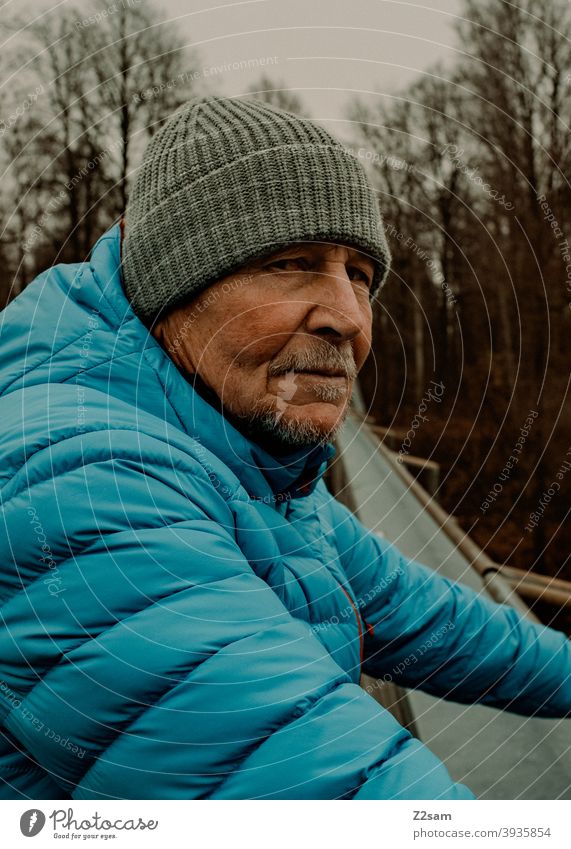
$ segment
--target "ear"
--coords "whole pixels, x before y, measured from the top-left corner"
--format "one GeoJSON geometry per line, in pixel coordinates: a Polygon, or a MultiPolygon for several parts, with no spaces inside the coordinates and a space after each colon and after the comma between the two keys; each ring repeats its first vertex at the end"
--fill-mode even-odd
{"type": "Polygon", "coordinates": [[[164,323],[162,320],[154,322],[150,330],[151,335],[164,347],[164,323]]]}

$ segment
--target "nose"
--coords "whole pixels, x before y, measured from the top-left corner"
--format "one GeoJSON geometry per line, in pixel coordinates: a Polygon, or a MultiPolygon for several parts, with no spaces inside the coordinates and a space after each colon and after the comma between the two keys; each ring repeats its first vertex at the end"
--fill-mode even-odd
{"type": "Polygon", "coordinates": [[[351,341],[367,330],[371,320],[371,310],[369,297],[363,289],[359,290],[358,285],[349,278],[344,263],[330,263],[328,269],[324,269],[319,275],[319,284],[311,291],[316,304],[307,313],[305,324],[306,332],[326,336],[334,336],[338,341],[345,340],[351,341]]]}

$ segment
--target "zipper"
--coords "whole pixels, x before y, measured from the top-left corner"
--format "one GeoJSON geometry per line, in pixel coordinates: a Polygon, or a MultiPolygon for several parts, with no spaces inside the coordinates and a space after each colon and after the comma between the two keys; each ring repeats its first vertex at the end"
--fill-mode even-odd
{"type": "Polygon", "coordinates": [[[357,620],[358,629],[359,637],[359,642],[360,650],[359,648],[360,665],[362,665],[364,656],[364,640],[362,628],[362,622],[361,618],[351,597],[345,588],[340,584],[340,586],[343,591],[348,599],[350,603],[354,613],[357,620]]]}

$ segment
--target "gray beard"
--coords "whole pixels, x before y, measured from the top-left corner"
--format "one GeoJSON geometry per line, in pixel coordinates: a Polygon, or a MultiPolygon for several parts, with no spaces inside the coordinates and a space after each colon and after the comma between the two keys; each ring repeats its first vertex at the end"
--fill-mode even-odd
{"type": "Polygon", "coordinates": [[[293,418],[287,418],[280,410],[263,405],[257,406],[249,416],[241,419],[241,429],[252,439],[263,446],[275,451],[285,451],[296,448],[322,446],[334,440],[342,428],[349,411],[349,403],[333,428],[324,430],[308,420],[293,418]]]}
{"type": "MultiPolygon", "coordinates": [[[[246,436],[273,453],[286,453],[297,448],[323,446],[333,441],[341,429],[349,411],[349,399],[334,426],[325,430],[311,421],[295,414],[296,405],[286,403],[294,397],[296,389],[296,371],[319,370],[323,368],[336,368],[353,380],[357,377],[357,371],[352,346],[349,342],[338,348],[322,340],[311,340],[311,344],[302,351],[291,352],[270,363],[267,374],[271,377],[281,378],[278,384],[278,394],[275,401],[259,399],[247,409],[232,410],[219,399],[217,403],[221,406],[221,411],[246,436]]],[[[317,377],[312,387],[316,397],[325,402],[335,403],[346,395],[346,389],[331,385],[317,377]]],[[[201,378],[195,374],[195,388],[205,387],[201,378]]],[[[208,395],[213,392],[206,387],[208,395]]]]}
{"type": "MultiPolygon", "coordinates": [[[[349,411],[349,403],[334,427],[325,432],[308,420],[288,420],[284,418],[283,411],[279,409],[277,404],[270,402],[256,402],[248,415],[234,411],[224,405],[218,395],[205,384],[198,374],[194,374],[190,376],[190,383],[196,391],[235,426],[243,434],[273,454],[286,453],[296,448],[322,446],[332,441],[341,429],[349,411]]],[[[322,390],[323,396],[329,395],[328,388],[323,385],[322,390]]],[[[330,398],[323,397],[322,400],[335,400],[334,396],[330,398]]],[[[337,397],[337,390],[332,394],[337,397]]],[[[188,378],[182,370],[183,375],[188,378]]]]}
{"type": "MultiPolygon", "coordinates": [[[[338,347],[323,340],[308,339],[306,346],[302,351],[289,352],[269,364],[268,375],[279,379],[277,401],[258,400],[247,412],[241,412],[241,428],[253,440],[275,452],[305,447],[322,446],[332,441],[341,429],[349,411],[348,400],[334,427],[325,430],[302,416],[296,417],[295,413],[296,405],[286,403],[294,397],[296,388],[296,371],[319,370],[323,368],[337,368],[351,380],[356,378],[357,372],[352,345],[349,341],[338,347]]],[[[312,390],[321,401],[335,403],[346,395],[346,390],[316,378],[312,390]]]]}

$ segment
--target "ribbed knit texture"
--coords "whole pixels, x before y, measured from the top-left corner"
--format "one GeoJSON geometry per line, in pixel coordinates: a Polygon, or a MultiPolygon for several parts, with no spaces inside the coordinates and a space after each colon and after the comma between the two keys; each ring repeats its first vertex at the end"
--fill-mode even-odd
{"type": "Polygon", "coordinates": [[[241,265],[298,241],[315,240],[351,244],[376,260],[371,297],[386,279],[390,260],[377,199],[362,164],[327,131],[312,121],[255,100],[197,96],[178,108],[149,142],[125,211],[125,237],[122,254],[123,286],[136,314],[147,324],[167,309],[195,296],[212,283],[237,270],[241,265]]]}

